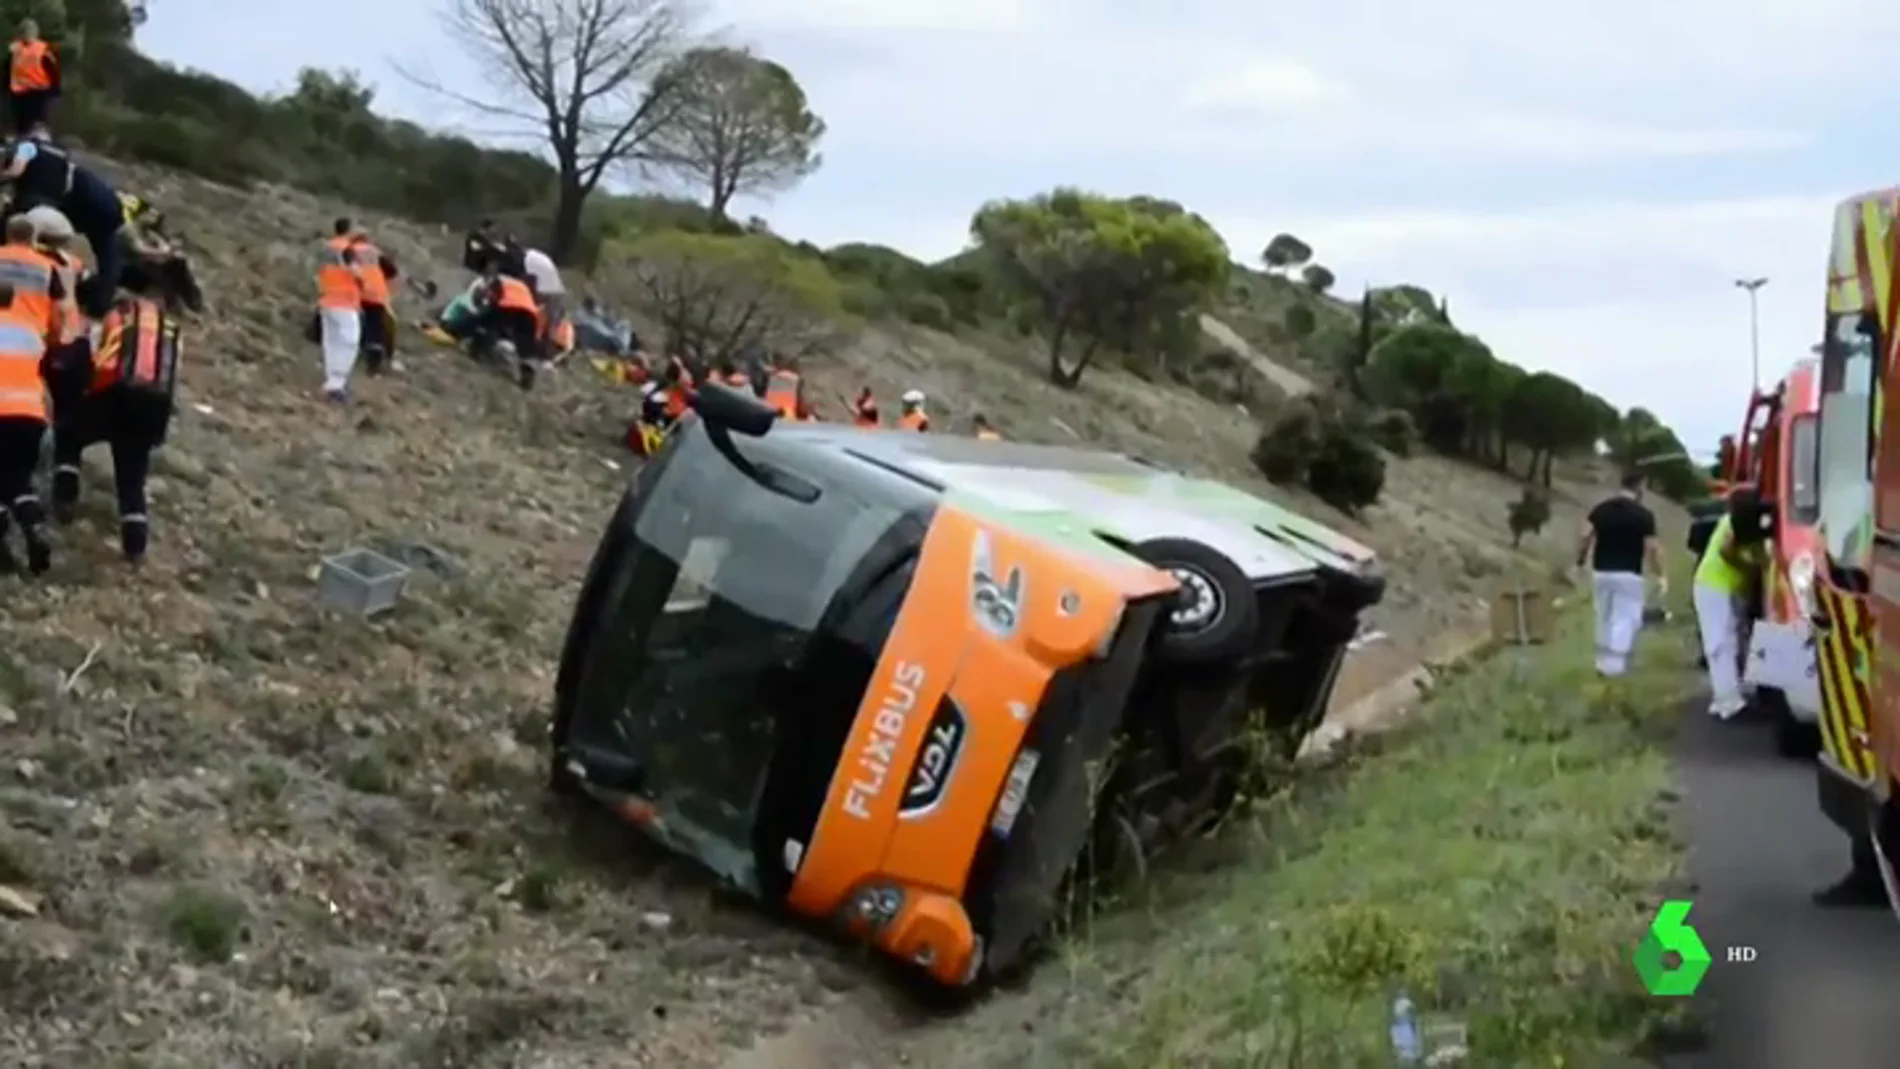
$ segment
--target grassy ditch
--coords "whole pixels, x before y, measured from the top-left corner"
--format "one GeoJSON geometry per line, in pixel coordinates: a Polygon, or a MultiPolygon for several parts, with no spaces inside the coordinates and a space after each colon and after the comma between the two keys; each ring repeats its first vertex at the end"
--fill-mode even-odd
{"type": "Polygon", "coordinates": [[[1679,877],[1683,852],[1671,829],[1667,741],[1690,676],[1692,626],[1681,622],[1646,633],[1637,670],[1612,686],[1594,678],[1587,619],[1572,611],[1559,642],[1541,649],[1505,651],[1444,678],[1420,718],[1297,783],[1209,851],[1225,854],[1213,864],[1156,878],[1148,909],[1114,911],[1096,924],[1024,999],[993,1002],[956,1060],[969,1065],[1353,1067],[1390,1064],[1389,1006],[1399,988],[1410,993],[1426,1022],[1464,1026],[1468,1066],[1598,1066],[1642,1048],[1681,1008],[1640,991],[1628,959],[1665,886],[1679,877]]]}

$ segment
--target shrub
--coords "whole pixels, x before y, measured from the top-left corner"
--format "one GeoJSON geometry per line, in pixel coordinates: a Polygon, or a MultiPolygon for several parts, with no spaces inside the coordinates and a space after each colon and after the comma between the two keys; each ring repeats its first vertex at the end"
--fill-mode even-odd
{"type": "Polygon", "coordinates": [[[1385,474],[1385,461],[1370,437],[1343,423],[1335,423],[1325,429],[1316,455],[1309,466],[1306,483],[1316,496],[1341,511],[1352,514],[1377,501],[1382,491],[1385,474]]]}
{"type": "Polygon", "coordinates": [[[947,302],[934,294],[924,293],[915,293],[905,296],[902,305],[902,314],[905,319],[914,324],[942,331],[950,331],[954,325],[954,318],[947,302]]]}
{"type": "Polygon", "coordinates": [[[1252,462],[1270,482],[1281,485],[1303,484],[1319,451],[1321,435],[1321,422],[1319,409],[1310,403],[1300,402],[1286,407],[1266,426],[1251,452],[1252,462]]]}
{"type": "Polygon", "coordinates": [[[1404,457],[1410,456],[1418,440],[1418,430],[1410,414],[1404,410],[1390,409],[1378,413],[1370,423],[1370,433],[1373,439],[1380,447],[1397,456],[1404,457]]]}
{"type": "Polygon", "coordinates": [[[1359,414],[1323,397],[1306,397],[1282,410],[1264,429],[1250,456],[1256,466],[1270,481],[1280,485],[1303,485],[1329,505],[1351,514],[1376,501],[1383,489],[1385,463],[1374,440],[1372,427],[1359,414]]]}
{"type": "Polygon", "coordinates": [[[1518,547],[1524,534],[1538,534],[1550,519],[1550,504],[1547,496],[1535,488],[1525,487],[1520,496],[1509,508],[1508,521],[1513,548],[1518,547]]]}

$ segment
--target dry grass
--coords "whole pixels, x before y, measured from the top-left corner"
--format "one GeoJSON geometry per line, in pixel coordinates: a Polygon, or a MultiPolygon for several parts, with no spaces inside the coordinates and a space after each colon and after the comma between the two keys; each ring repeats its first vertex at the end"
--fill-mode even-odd
{"type": "MultiPolygon", "coordinates": [[[[0,1063],[21,1066],[701,1066],[783,1024],[834,989],[879,981],[841,962],[839,951],[717,897],[694,872],[654,857],[631,836],[543,809],[538,748],[560,642],[584,566],[625,479],[615,438],[634,398],[580,370],[553,376],[530,394],[408,334],[403,374],[362,383],[347,413],[321,403],[317,354],[301,340],[312,248],[340,208],[288,190],[252,196],[153,171],[131,177],[192,240],[214,313],[190,332],[182,409],[152,485],[155,547],[142,573],[117,563],[104,467],[92,469],[80,523],[62,534],[53,576],[0,591],[0,884],[37,906],[37,916],[0,916],[0,1063]],[[321,555],[351,546],[426,542],[455,560],[453,574],[418,573],[398,611],[378,624],[338,618],[317,607],[311,575],[321,555]]],[[[1118,374],[1095,375],[1075,394],[1050,389],[1015,340],[874,331],[814,379],[831,393],[922,384],[954,428],[980,407],[1015,437],[1095,441],[1258,486],[1245,461],[1254,423],[1246,413],[1118,374]]],[[[1440,461],[1397,462],[1387,503],[1350,529],[1387,553],[1399,583],[1378,621],[1404,645],[1473,626],[1481,580],[1519,559],[1501,548],[1511,482],[1440,461]]],[[[369,216],[363,220],[411,273],[455,284],[455,236],[369,216]]],[[[1550,542],[1566,538],[1576,508],[1561,501],[1550,542]]]]}
{"type": "Polygon", "coordinates": [[[1665,887],[1681,880],[1681,849],[1671,829],[1667,741],[1686,686],[1692,634],[1686,624],[1649,636],[1638,670],[1612,687],[1595,680],[1583,614],[1574,614],[1562,642],[1545,651],[1509,651],[1463,670],[1436,692],[1412,724],[1326,769],[1309,773],[1224,837],[1143,889],[1145,905],[1102,917],[1023,996],[992,1001],[958,1028],[965,1041],[918,1040],[914,1063],[948,1069],[997,1065],[1147,1069],[1225,1065],[1294,1069],[1390,1064],[1390,1001],[1403,989],[1442,1043],[1462,1030],[1471,1066],[1611,1066],[1682,1034],[1682,1006],[1644,994],[1628,960],[1665,887]]]}

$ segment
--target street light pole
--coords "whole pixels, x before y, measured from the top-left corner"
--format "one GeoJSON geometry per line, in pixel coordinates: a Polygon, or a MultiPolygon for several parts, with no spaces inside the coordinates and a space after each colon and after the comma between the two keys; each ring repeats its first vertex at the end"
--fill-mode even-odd
{"type": "Polygon", "coordinates": [[[1750,279],[1738,279],[1733,282],[1735,286],[1747,291],[1749,300],[1751,340],[1751,362],[1752,388],[1758,392],[1760,384],[1759,322],[1757,292],[1770,280],[1764,276],[1750,279]]]}

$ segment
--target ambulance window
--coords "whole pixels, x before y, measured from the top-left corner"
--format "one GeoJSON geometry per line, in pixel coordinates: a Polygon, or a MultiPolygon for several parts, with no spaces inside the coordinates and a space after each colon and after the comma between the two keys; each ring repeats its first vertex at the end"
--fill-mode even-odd
{"type": "Polygon", "coordinates": [[[1813,414],[1799,416],[1791,422],[1789,447],[1788,490],[1792,517],[1796,523],[1809,526],[1818,521],[1820,509],[1819,488],[1818,421],[1813,414]]]}
{"type": "Polygon", "coordinates": [[[1823,347],[1822,388],[1824,393],[1870,394],[1873,386],[1874,358],[1877,329],[1865,313],[1838,314],[1829,319],[1828,334],[1823,347]]]}

